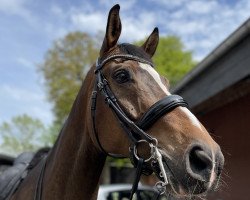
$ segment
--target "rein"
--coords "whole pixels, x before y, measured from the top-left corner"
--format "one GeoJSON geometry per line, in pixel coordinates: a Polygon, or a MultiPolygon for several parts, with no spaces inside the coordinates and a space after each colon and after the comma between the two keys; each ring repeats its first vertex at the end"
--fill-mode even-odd
{"type": "Polygon", "coordinates": [[[119,158],[123,157],[123,156],[106,152],[102,146],[99,139],[96,128],[96,104],[98,91],[101,93],[105,100],[105,102],[111,109],[120,123],[126,134],[131,141],[131,145],[129,149],[131,163],[137,168],[136,175],[131,192],[130,199],[132,199],[134,194],[137,189],[141,174],[150,175],[154,171],[158,176],[160,180],[155,186],[158,191],[157,198],[164,193],[167,185],[169,184],[165,169],[163,165],[162,155],[157,147],[158,143],[157,139],[152,137],[148,134],[145,131],[153,125],[158,119],[174,109],[179,106],[188,107],[188,105],[183,98],[177,95],[170,95],[165,97],[157,102],[151,106],[141,118],[137,122],[133,122],[120,107],[114,94],[110,88],[107,80],[102,72],[102,68],[110,61],[119,58],[130,60],[132,60],[151,65],[153,68],[153,63],[147,60],[143,59],[139,57],[128,54],[116,54],[118,55],[113,55],[105,59],[101,62],[98,58],[96,64],[96,69],[95,71],[96,79],[91,99],[91,113],[93,125],[94,134],[99,147],[104,154],[112,157],[119,158]],[[147,143],[151,151],[150,157],[146,159],[141,158],[137,153],[137,146],[141,143],[147,143]],[[149,161],[152,161],[151,168],[150,167],[149,161]]]}
{"type": "Polygon", "coordinates": [[[42,198],[43,182],[45,171],[47,159],[47,156],[44,156],[40,162],[42,162],[42,166],[38,179],[36,186],[35,194],[34,196],[34,200],[41,200],[42,198]]]}

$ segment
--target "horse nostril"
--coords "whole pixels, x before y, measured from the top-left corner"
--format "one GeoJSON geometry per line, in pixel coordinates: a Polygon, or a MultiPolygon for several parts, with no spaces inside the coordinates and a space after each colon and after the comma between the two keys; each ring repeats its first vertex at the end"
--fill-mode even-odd
{"type": "Polygon", "coordinates": [[[192,148],[188,156],[187,157],[187,169],[190,175],[195,178],[199,180],[206,181],[208,181],[210,176],[211,171],[213,166],[213,163],[209,154],[204,150],[200,147],[196,147],[198,146],[192,148]]]}

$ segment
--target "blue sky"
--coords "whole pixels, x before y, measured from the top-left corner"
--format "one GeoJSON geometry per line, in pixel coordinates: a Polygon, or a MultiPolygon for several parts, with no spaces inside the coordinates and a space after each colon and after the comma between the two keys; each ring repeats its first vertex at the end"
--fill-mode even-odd
{"type": "Polygon", "coordinates": [[[0,3],[0,114],[0,124],[4,121],[8,121],[14,116],[26,113],[27,114],[40,119],[46,124],[50,124],[53,119],[53,115],[51,111],[52,105],[47,101],[42,76],[38,74],[36,66],[41,63],[47,50],[55,39],[62,37],[70,31],[80,30],[92,34],[105,29],[108,11],[114,4],[119,3],[121,6],[121,16],[123,27],[121,41],[131,42],[145,37],[152,31],[155,26],[159,27],[161,36],[172,34],[179,36],[185,44],[186,48],[193,51],[195,59],[199,61],[203,58],[210,52],[249,17],[250,5],[250,0],[237,0],[233,1],[219,0],[146,0],[142,1],[128,0],[121,1],[101,0],[88,1],[82,0],[5,0],[1,0],[0,3]]]}

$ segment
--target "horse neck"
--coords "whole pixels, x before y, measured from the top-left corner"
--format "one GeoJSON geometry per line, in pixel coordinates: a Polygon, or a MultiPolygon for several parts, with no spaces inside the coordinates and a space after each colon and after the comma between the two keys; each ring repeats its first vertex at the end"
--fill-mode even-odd
{"type": "Polygon", "coordinates": [[[90,98],[91,90],[93,83],[93,79],[91,82],[91,73],[89,73],[86,78],[82,87],[75,101],[69,116],[59,136],[57,141],[50,154],[47,161],[45,180],[45,186],[43,194],[45,199],[95,199],[98,188],[98,184],[102,169],[105,162],[105,156],[98,151],[92,142],[90,135],[92,125],[87,123],[87,116],[89,112],[88,101],[90,98]]]}

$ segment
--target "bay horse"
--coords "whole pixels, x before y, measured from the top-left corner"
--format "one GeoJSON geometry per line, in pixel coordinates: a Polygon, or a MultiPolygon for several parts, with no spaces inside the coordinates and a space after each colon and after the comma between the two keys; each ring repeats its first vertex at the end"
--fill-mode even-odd
{"type": "Polygon", "coordinates": [[[54,200],[70,199],[79,200],[93,200],[97,198],[98,187],[101,174],[107,155],[116,156],[130,157],[136,167],[145,173],[153,171],[160,179],[160,186],[177,197],[192,197],[206,193],[216,187],[223,167],[224,158],[219,146],[211,137],[204,127],[188,109],[185,101],[179,96],[170,94],[168,81],[156,72],[151,58],[155,54],[159,39],[158,27],[154,29],[143,45],[139,47],[127,43],[117,44],[121,31],[121,23],[119,15],[120,5],[115,5],[110,10],[107,23],[106,32],[98,60],[88,72],[67,119],[61,131],[55,144],[47,156],[42,159],[29,173],[10,200],[29,200],[33,199],[54,200]]]}

